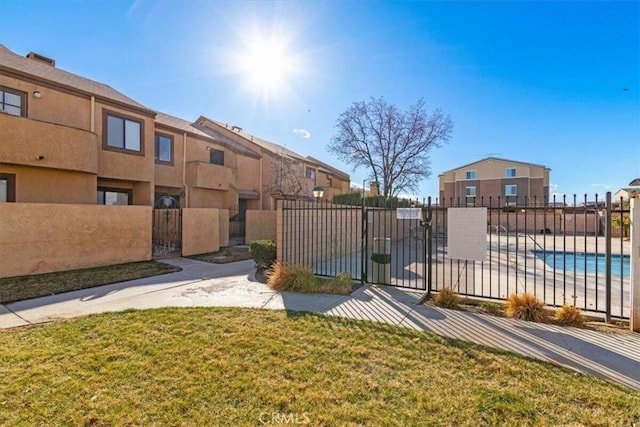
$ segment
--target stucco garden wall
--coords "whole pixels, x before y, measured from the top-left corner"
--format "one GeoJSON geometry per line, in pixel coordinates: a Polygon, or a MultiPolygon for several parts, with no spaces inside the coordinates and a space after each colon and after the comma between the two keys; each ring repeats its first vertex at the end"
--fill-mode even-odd
{"type": "Polygon", "coordinates": [[[246,215],[246,224],[245,241],[248,243],[255,240],[269,239],[276,240],[276,224],[277,212],[274,210],[266,211],[268,210],[247,210],[246,215]]]}
{"type": "Polygon", "coordinates": [[[219,230],[220,232],[219,219],[219,209],[210,209],[188,208],[182,210],[182,255],[187,256],[218,251],[220,247],[219,230]]]}
{"type": "Polygon", "coordinates": [[[151,207],[143,206],[115,206],[17,203],[0,204],[0,247],[2,251],[0,258],[0,277],[10,277],[101,266],[147,260],[151,260],[151,240],[152,224],[151,207]]]}

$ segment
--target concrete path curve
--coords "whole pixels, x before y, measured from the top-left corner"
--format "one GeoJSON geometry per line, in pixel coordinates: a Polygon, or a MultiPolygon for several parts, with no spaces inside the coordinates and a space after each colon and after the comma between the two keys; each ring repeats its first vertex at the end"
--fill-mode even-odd
{"type": "Polygon", "coordinates": [[[496,348],[512,351],[529,357],[562,365],[583,373],[593,374],[640,391],[640,334],[617,334],[528,322],[419,305],[423,293],[382,286],[365,285],[348,296],[328,295],[310,295],[273,291],[254,279],[254,264],[252,260],[226,264],[211,264],[184,258],[163,261],[182,268],[180,272],[12,303],[0,306],[0,328],[9,328],[104,312],[165,307],[226,306],[303,311],[382,322],[432,332],[446,337],[464,340],[496,348]]]}

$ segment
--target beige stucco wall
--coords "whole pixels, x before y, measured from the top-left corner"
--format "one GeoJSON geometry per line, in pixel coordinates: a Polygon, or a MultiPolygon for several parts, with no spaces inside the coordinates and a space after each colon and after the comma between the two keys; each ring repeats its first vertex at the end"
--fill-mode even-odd
{"type": "Polygon", "coordinates": [[[154,157],[155,145],[154,141],[155,129],[155,122],[153,118],[121,108],[96,102],[96,133],[99,137],[99,143],[102,148],[104,141],[104,128],[104,118],[103,114],[105,109],[110,112],[132,118],[141,122],[143,127],[143,139],[141,142],[144,148],[143,153],[127,153],[103,149],[101,150],[99,160],[99,173],[100,177],[127,180],[153,182],[155,163],[154,157]]]}
{"type": "Polygon", "coordinates": [[[59,89],[55,89],[36,83],[4,75],[0,75],[0,85],[27,93],[27,106],[28,108],[27,117],[32,119],[49,122],[85,130],[90,130],[90,96],[84,95],[72,94],[59,89]],[[35,98],[32,94],[36,90],[42,93],[42,98],[35,98]]]}
{"type": "Polygon", "coordinates": [[[220,247],[229,247],[229,209],[219,209],[219,235],[220,247]]]}
{"type": "Polygon", "coordinates": [[[0,161],[7,163],[30,165],[38,167],[61,169],[93,173],[97,173],[98,151],[98,145],[97,136],[90,132],[20,117],[12,116],[5,113],[0,113],[0,161]]]}
{"type": "Polygon", "coordinates": [[[59,203],[82,204],[96,204],[96,175],[85,173],[35,167],[11,165],[2,163],[0,158],[0,172],[16,175],[15,185],[16,189],[16,203],[59,203]]]}
{"type": "Polygon", "coordinates": [[[207,209],[187,208],[182,210],[182,255],[187,256],[218,251],[220,247],[219,232],[219,209],[207,209]]]}
{"type": "MultiPolygon", "coordinates": [[[[162,186],[178,188],[182,188],[183,178],[184,141],[184,134],[161,127],[156,126],[154,137],[156,133],[172,137],[173,139],[173,164],[155,163],[155,186],[162,186]]],[[[189,142],[191,138],[187,137],[187,145],[189,142]]]]}
{"type": "Polygon", "coordinates": [[[248,243],[255,240],[270,239],[276,240],[276,211],[258,210],[247,210],[246,215],[246,224],[245,241],[248,243]]]}
{"type": "Polygon", "coordinates": [[[147,260],[151,260],[151,242],[152,220],[150,207],[44,204],[7,203],[0,205],[0,245],[2,252],[0,259],[0,277],[8,277],[43,273],[147,260]]]}

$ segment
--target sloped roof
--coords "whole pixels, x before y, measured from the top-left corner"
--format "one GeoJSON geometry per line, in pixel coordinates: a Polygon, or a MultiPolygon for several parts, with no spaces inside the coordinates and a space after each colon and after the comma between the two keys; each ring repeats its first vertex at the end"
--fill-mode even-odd
{"type": "Polygon", "coordinates": [[[152,114],[152,110],[114,89],[108,85],[91,80],[71,73],[41,62],[16,54],[0,43],[0,72],[4,70],[9,70],[32,76],[39,80],[59,86],[108,100],[152,114]]]}
{"type": "Polygon", "coordinates": [[[447,173],[455,171],[461,169],[467,168],[476,164],[488,161],[497,161],[511,163],[520,164],[528,166],[540,167],[549,170],[551,169],[543,165],[526,162],[520,161],[501,158],[495,157],[487,157],[482,159],[481,159],[461,166],[441,172],[441,175],[447,173]]]}
{"type": "Polygon", "coordinates": [[[281,145],[259,138],[247,132],[236,126],[228,126],[227,124],[202,116],[201,119],[204,119],[222,128],[239,135],[249,142],[251,142],[272,153],[278,155],[284,155],[301,161],[305,161],[305,158],[281,145]]]}
{"type": "MultiPolygon", "coordinates": [[[[266,150],[276,155],[286,156],[302,162],[314,163],[320,168],[337,176],[348,181],[351,177],[346,173],[339,170],[321,161],[310,156],[305,157],[279,144],[268,141],[253,135],[236,126],[230,126],[227,124],[201,116],[198,120],[204,119],[216,125],[242,137],[249,142],[253,143],[266,150]]],[[[222,135],[222,134],[210,128],[197,125],[204,131],[210,131],[222,135]]]]}
{"type": "Polygon", "coordinates": [[[311,162],[318,164],[321,170],[328,172],[336,176],[345,180],[350,180],[350,175],[335,168],[311,156],[307,156],[307,159],[311,162]]]}
{"type": "Polygon", "coordinates": [[[201,132],[207,135],[208,137],[220,142],[239,153],[252,157],[258,158],[262,157],[258,153],[246,147],[221,133],[207,127],[195,123],[191,125],[201,132]]]}
{"type": "Polygon", "coordinates": [[[215,132],[210,132],[207,128],[193,124],[186,120],[160,112],[156,112],[156,123],[176,129],[199,137],[206,140],[219,144],[228,148],[235,152],[255,158],[260,158],[259,154],[224,136],[215,132]]]}

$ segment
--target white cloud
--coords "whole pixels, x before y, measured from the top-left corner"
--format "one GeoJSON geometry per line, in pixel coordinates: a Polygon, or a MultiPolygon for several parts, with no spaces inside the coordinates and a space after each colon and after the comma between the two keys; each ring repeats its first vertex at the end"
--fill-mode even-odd
{"type": "Polygon", "coordinates": [[[608,184],[591,184],[591,187],[607,189],[609,189],[612,187],[608,184]]]}
{"type": "Polygon", "coordinates": [[[308,139],[311,137],[311,133],[307,130],[305,129],[301,129],[297,128],[292,130],[292,132],[299,135],[304,139],[308,139]]]}

